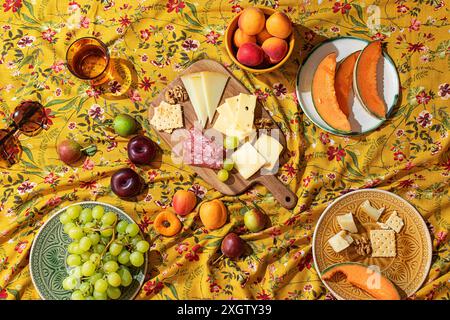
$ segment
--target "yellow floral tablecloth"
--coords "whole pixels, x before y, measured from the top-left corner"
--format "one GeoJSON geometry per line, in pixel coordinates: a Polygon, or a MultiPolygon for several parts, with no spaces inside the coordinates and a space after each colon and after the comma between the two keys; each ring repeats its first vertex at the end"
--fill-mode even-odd
{"type": "Polygon", "coordinates": [[[448,4],[441,0],[421,1],[345,1],[209,0],[124,1],[120,0],[63,1],[51,0],[0,0],[0,108],[2,127],[7,127],[9,114],[19,102],[26,99],[40,100],[45,107],[49,126],[35,137],[19,136],[23,151],[19,163],[10,168],[3,168],[0,177],[0,299],[39,299],[30,277],[28,261],[31,244],[39,228],[58,209],[76,201],[97,200],[118,206],[134,217],[151,242],[150,268],[138,299],[331,299],[314,270],[311,251],[311,240],[314,227],[321,213],[334,198],[350,190],[362,188],[378,188],[391,191],[410,201],[426,219],[433,238],[434,257],[429,275],[422,289],[412,299],[449,299],[450,273],[448,233],[450,221],[449,181],[450,168],[449,107],[449,39],[448,4]],[[287,136],[291,160],[280,169],[278,177],[295,191],[299,198],[298,206],[292,211],[281,208],[264,187],[258,186],[237,197],[224,197],[197,177],[189,167],[175,166],[170,159],[170,150],[149,127],[146,117],[148,104],[168,82],[193,61],[207,57],[219,61],[230,69],[259,99],[272,114],[287,136]],[[314,45],[327,38],[346,35],[383,40],[399,71],[402,87],[401,103],[387,122],[379,130],[362,137],[342,138],[325,133],[312,124],[298,107],[295,94],[295,76],[299,65],[314,45]],[[276,72],[257,76],[244,72],[232,64],[224,49],[224,31],[229,20],[243,8],[254,4],[273,7],[286,12],[296,24],[297,47],[288,63],[276,72]],[[130,61],[137,70],[137,86],[122,100],[105,99],[102,94],[71,75],[64,64],[66,48],[76,38],[87,35],[98,37],[108,44],[113,56],[130,61]],[[149,184],[149,193],[138,202],[125,202],[112,195],[109,184],[111,174],[119,168],[131,166],[125,150],[127,139],[116,136],[105,124],[119,113],[129,113],[138,119],[149,137],[160,143],[164,151],[163,162],[159,168],[135,168],[149,184]],[[170,203],[172,195],[178,188],[194,190],[201,199],[221,198],[229,208],[230,221],[224,228],[207,233],[193,213],[184,220],[184,232],[175,238],[164,238],[157,235],[152,226],[156,214],[170,203]],[[230,231],[243,232],[243,203],[251,205],[254,200],[270,217],[272,226],[259,234],[245,234],[241,236],[252,246],[253,254],[236,262],[225,259],[217,261],[220,240],[230,231]],[[58,161],[56,144],[67,137],[75,139],[83,145],[95,144],[100,151],[78,167],[69,167],[58,161]],[[380,16],[379,26],[373,27],[373,17],[380,16]]]}

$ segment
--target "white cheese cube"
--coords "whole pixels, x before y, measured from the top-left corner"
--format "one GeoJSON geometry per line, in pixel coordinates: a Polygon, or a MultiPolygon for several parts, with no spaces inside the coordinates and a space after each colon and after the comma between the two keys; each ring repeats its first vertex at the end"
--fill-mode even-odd
{"type": "Polygon", "coordinates": [[[353,238],[344,231],[340,231],[328,240],[328,242],[336,253],[340,252],[350,246],[350,245],[353,241],[353,238]]]}
{"type": "Polygon", "coordinates": [[[385,209],[384,207],[377,209],[370,204],[369,200],[365,200],[360,206],[363,211],[373,219],[377,222],[379,218],[384,211],[385,209]]]}
{"type": "Polygon", "coordinates": [[[352,233],[357,233],[358,231],[355,223],[353,218],[353,214],[351,212],[346,214],[337,216],[337,221],[341,228],[352,233]]]}

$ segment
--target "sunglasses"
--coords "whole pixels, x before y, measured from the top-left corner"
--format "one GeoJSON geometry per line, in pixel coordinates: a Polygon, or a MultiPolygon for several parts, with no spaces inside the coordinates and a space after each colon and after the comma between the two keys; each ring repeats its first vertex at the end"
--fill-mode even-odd
{"type": "Polygon", "coordinates": [[[23,133],[27,135],[32,135],[41,129],[46,127],[47,123],[47,119],[44,108],[39,102],[29,101],[25,101],[18,105],[15,109],[11,116],[11,123],[7,129],[0,129],[0,159],[5,161],[10,165],[17,163],[19,154],[21,149],[20,144],[17,138],[17,132],[23,133]]]}

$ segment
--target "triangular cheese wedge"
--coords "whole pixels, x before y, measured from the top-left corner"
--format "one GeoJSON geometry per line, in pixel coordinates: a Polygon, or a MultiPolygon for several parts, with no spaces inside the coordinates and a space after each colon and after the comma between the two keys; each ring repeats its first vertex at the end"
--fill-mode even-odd
{"type": "Polygon", "coordinates": [[[216,109],[221,99],[224,90],[226,85],[229,78],[227,75],[218,72],[204,71],[205,72],[200,72],[202,80],[204,98],[206,103],[206,109],[208,116],[210,122],[212,122],[216,109]]]}
{"type": "Polygon", "coordinates": [[[192,73],[194,74],[189,74],[181,77],[184,86],[189,96],[189,98],[197,116],[198,121],[199,121],[202,128],[206,125],[208,115],[205,97],[203,91],[204,91],[202,83],[202,77],[200,73],[192,73]]]}

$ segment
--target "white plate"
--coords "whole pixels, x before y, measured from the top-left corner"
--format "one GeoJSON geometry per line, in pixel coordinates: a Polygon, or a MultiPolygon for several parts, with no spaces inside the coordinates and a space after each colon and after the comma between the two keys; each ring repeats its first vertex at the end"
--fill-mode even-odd
{"type": "MultiPolygon", "coordinates": [[[[316,69],[318,65],[329,53],[334,52],[338,53],[336,59],[338,63],[352,53],[365,48],[369,41],[352,37],[341,37],[339,38],[326,40],[317,46],[308,56],[300,67],[297,76],[297,85],[296,83],[298,101],[303,111],[312,122],[324,130],[333,134],[344,136],[364,134],[376,129],[385,121],[374,116],[366,110],[355,95],[353,100],[353,104],[350,110],[349,120],[352,128],[352,132],[346,134],[338,131],[329,126],[320,116],[317,112],[314,106],[311,93],[312,80],[316,69]]],[[[383,68],[383,93],[387,108],[387,118],[397,103],[400,89],[400,82],[396,67],[392,60],[386,52],[383,52],[384,59],[383,68]]]]}

